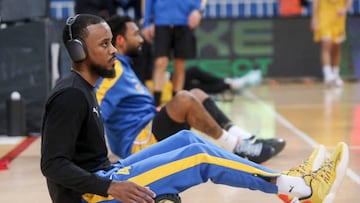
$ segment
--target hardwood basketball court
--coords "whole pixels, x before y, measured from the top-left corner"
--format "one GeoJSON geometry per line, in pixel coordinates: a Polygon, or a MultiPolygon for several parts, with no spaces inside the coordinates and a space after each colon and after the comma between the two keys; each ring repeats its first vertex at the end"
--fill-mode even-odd
{"type": "MultiPolygon", "coordinates": [[[[283,171],[299,164],[309,156],[314,148],[320,143],[324,144],[330,153],[339,141],[345,141],[350,146],[350,161],[346,176],[336,196],[335,203],[353,203],[360,202],[360,196],[356,193],[360,191],[360,83],[346,83],[342,89],[325,89],[322,83],[289,83],[275,85],[263,85],[250,89],[235,97],[234,102],[219,102],[220,107],[240,126],[263,137],[280,137],[285,139],[287,144],[283,152],[263,165],[272,169],[283,171]]],[[[46,203],[50,202],[44,178],[39,170],[40,148],[41,139],[36,139],[21,153],[10,162],[7,170],[0,170],[0,202],[22,203],[27,202],[46,203]]],[[[183,203],[232,203],[236,202],[249,203],[278,203],[283,202],[274,195],[268,194],[257,191],[251,191],[247,189],[233,188],[222,185],[216,185],[209,182],[189,189],[181,194],[183,203]]],[[[3,157],[26,138],[9,138],[2,136],[0,140],[0,157],[3,157]]]]}

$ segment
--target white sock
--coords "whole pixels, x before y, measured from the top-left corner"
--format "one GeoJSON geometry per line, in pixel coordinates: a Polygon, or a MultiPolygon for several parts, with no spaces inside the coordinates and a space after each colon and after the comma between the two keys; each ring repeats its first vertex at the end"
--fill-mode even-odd
{"type": "Polygon", "coordinates": [[[232,79],[230,78],[224,78],[224,83],[225,83],[229,85],[232,83],[232,79]]]}
{"type": "Polygon", "coordinates": [[[251,137],[252,136],[253,136],[252,134],[247,132],[239,127],[235,125],[232,125],[228,130],[229,133],[233,135],[237,136],[241,139],[247,139],[251,137]]]}
{"type": "Polygon", "coordinates": [[[333,75],[332,69],[330,65],[325,65],[322,70],[323,70],[324,79],[327,81],[331,79],[333,75]]]}
{"type": "Polygon", "coordinates": [[[276,184],[278,188],[278,193],[280,194],[284,194],[301,198],[302,197],[306,197],[310,195],[311,193],[311,188],[307,185],[306,184],[303,178],[284,175],[280,175],[277,179],[276,184]]]}
{"type": "Polygon", "coordinates": [[[340,70],[339,66],[334,66],[333,69],[333,73],[335,78],[339,77],[339,74],[340,70]]]}
{"type": "Polygon", "coordinates": [[[218,140],[220,143],[221,147],[222,147],[228,151],[232,152],[237,144],[239,140],[240,139],[236,136],[231,134],[224,130],[221,136],[218,140]]]}

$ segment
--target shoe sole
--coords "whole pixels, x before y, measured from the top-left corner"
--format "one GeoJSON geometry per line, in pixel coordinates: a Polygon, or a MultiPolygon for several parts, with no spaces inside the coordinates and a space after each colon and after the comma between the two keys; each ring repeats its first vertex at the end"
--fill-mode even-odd
{"type": "Polygon", "coordinates": [[[340,142],[339,145],[342,145],[342,149],[341,160],[336,169],[336,177],[334,182],[330,189],[329,193],[324,199],[322,203],[331,203],[334,201],[336,192],[342,182],[343,179],[346,173],[346,171],[348,166],[349,158],[349,149],[346,143],[342,142],[340,142]]]}

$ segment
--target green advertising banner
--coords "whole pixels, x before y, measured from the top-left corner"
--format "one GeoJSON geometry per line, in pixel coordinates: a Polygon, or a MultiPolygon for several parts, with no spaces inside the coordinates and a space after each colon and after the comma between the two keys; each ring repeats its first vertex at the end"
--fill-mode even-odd
{"type": "MultiPolygon", "coordinates": [[[[233,76],[235,77],[240,76],[253,69],[260,69],[265,77],[270,77],[274,78],[281,77],[308,77],[321,78],[320,47],[318,43],[314,43],[312,33],[309,28],[310,18],[293,18],[241,19],[231,18],[229,19],[204,19],[196,30],[197,42],[197,58],[187,62],[187,67],[195,65],[218,76],[225,77],[233,76]]],[[[354,77],[354,73],[356,68],[353,63],[353,56],[354,49],[351,41],[356,41],[352,35],[344,44],[343,49],[342,75],[346,78],[354,77]]],[[[349,17],[348,21],[351,25],[355,24],[360,25],[360,17],[349,17]]],[[[169,64],[169,68],[171,72],[172,64],[169,64]]],[[[360,36],[356,36],[358,40],[360,36]]]]}

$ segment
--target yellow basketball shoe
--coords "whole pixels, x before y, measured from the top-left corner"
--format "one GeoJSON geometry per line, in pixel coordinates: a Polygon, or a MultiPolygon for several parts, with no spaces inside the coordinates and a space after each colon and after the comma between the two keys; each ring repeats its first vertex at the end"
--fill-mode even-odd
{"type": "MultiPolygon", "coordinates": [[[[318,170],[323,164],[325,162],[326,156],[326,149],[323,145],[319,145],[312,153],[308,159],[298,166],[293,168],[286,172],[283,173],[290,176],[304,177],[302,176],[309,174],[310,174],[314,171],[318,170]]],[[[278,194],[278,197],[286,203],[296,202],[298,199],[291,196],[283,194],[278,194]]]]}
{"type": "Polygon", "coordinates": [[[348,164],[349,158],[349,151],[348,146],[344,142],[340,142],[336,147],[335,151],[331,155],[325,162],[320,169],[313,173],[309,175],[305,175],[304,179],[307,185],[311,187],[312,194],[308,197],[303,198],[299,198],[301,203],[332,203],[335,198],[336,191],[339,187],[345,175],[348,164]]]}

